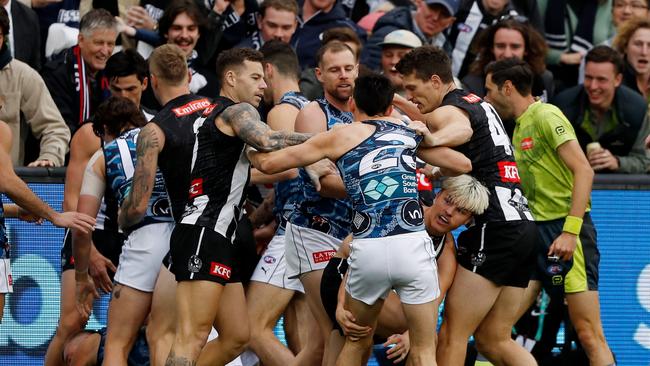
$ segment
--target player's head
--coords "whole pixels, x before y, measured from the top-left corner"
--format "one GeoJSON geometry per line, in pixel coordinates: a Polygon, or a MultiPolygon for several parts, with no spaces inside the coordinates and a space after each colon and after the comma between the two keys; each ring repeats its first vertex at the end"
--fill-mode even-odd
{"type": "Polygon", "coordinates": [[[529,65],[523,60],[516,58],[512,58],[491,62],[486,68],[486,88],[487,92],[485,100],[492,104],[503,119],[510,119],[515,118],[513,104],[513,98],[520,97],[529,97],[531,93],[534,75],[529,65]]]}
{"type": "Polygon", "coordinates": [[[160,91],[165,88],[189,86],[189,77],[187,61],[184,52],[178,46],[171,44],[166,44],[155,49],[149,57],[149,69],[151,77],[151,86],[156,98],[159,98],[160,91]]]}
{"type": "Polygon", "coordinates": [[[300,75],[300,69],[297,57],[291,46],[284,42],[276,40],[271,40],[263,45],[260,50],[264,57],[264,76],[267,86],[265,90],[265,101],[272,104],[272,94],[275,82],[279,81],[286,80],[298,83],[300,75]]]}
{"type": "Polygon", "coordinates": [[[147,122],[144,116],[137,106],[130,100],[126,98],[118,96],[111,96],[98,107],[93,120],[93,129],[96,135],[103,138],[107,142],[112,140],[120,135],[124,131],[131,128],[144,126],[147,122]]]}
{"type": "Polygon", "coordinates": [[[319,49],[317,53],[318,66],[315,68],[317,78],[321,83],[323,87],[325,95],[330,97],[342,103],[346,103],[352,94],[354,86],[355,80],[358,74],[358,68],[355,56],[353,51],[347,44],[337,41],[333,41],[326,44],[319,49]]]}
{"type": "Polygon", "coordinates": [[[135,104],[139,106],[142,94],[147,87],[148,83],[148,67],[146,61],[138,52],[133,49],[127,49],[113,55],[108,59],[104,73],[109,81],[109,87],[112,95],[118,95],[130,99],[135,104]]]}
{"type": "Polygon", "coordinates": [[[351,111],[355,114],[355,120],[360,113],[370,117],[377,116],[390,116],[392,109],[392,104],[395,91],[390,80],[386,76],[376,73],[368,73],[357,78],[355,82],[355,87],[353,95],[349,102],[351,111]]]}
{"type": "Polygon", "coordinates": [[[454,83],[451,67],[451,62],[448,56],[442,49],[432,46],[423,46],[412,50],[402,57],[395,67],[402,74],[403,80],[403,86],[407,94],[407,98],[416,104],[421,113],[428,113],[439,107],[450,85],[454,83]]]}
{"type": "Polygon", "coordinates": [[[473,216],[482,214],[487,208],[489,204],[489,190],[477,180],[469,175],[464,174],[459,176],[445,179],[442,183],[442,188],[435,197],[432,206],[425,211],[425,217],[427,229],[440,235],[451,231],[462,225],[469,223],[473,216]]]}
{"type": "Polygon", "coordinates": [[[256,107],[259,105],[264,96],[264,90],[266,86],[264,79],[264,71],[263,64],[264,56],[261,52],[248,48],[234,48],[221,52],[217,60],[217,67],[216,71],[221,85],[221,95],[226,96],[232,99],[236,102],[247,102],[256,107]]]}

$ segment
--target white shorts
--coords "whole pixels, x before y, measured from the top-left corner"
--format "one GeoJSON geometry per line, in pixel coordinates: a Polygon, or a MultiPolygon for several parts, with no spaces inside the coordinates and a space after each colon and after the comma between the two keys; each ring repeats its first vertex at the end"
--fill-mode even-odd
{"type": "Polygon", "coordinates": [[[385,299],[391,289],[395,290],[400,297],[401,302],[407,304],[421,304],[430,302],[440,295],[434,245],[425,231],[381,238],[357,239],[353,240],[350,249],[348,276],[346,284],[346,290],[352,298],[370,305],[374,304],[379,298],[385,299]]]}
{"type": "Polygon", "coordinates": [[[10,264],[10,259],[6,258],[0,258],[0,293],[13,293],[13,282],[10,264]]]}
{"type": "Polygon", "coordinates": [[[119,264],[114,279],[117,283],[145,292],[153,292],[155,285],[163,259],[169,251],[171,233],[175,224],[170,222],[168,223],[157,223],[144,226],[133,231],[124,242],[119,260],[119,264]]]}
{"type": "Polygon", "coordinates": [[[312,271],[324,269],[329,261],[334,255],[340,246],[342,241],[336,238],[316,230],[287,223],[285,235],[285,254],[287,265],[287,274],[289,278],[295,278],[301,275],[312,271]]]}
{"type": "Polygon", "coordinates": [[[304,293],[304,289],[301,282],[296,278],[288,278],[286,272],[287,268],[285,254],[285,235],[277,235],[272,238],[257,265],[250,280],[269,284],[280,288],[297,291],[304,293]]]}

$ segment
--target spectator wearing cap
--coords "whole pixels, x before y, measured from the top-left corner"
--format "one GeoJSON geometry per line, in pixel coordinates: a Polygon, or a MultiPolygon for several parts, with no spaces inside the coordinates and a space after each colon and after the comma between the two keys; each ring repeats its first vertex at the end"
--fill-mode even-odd
{"type": "Polygon", "coordinates": [[[9,49],[6,36],[9,32],[10,28],[8,16],[4,8],[0,7],[0,100],[0,120],[7,122],[15,138],[10,153],[13,164],[17,166],[23,166],[26,162],[30,166],[63,166],[70,138],[70,133],[42,78],[35,70],[25,63],[13,58],[9,49]],[[26,142],[31,135],[40,141],[34,154],[26,154],[26,142]]]}
{"type": "Polygon", "coordinates": [[[362,54],[361,63],[372,69],[376,70],[380,69],[381,55],[381,48],[380,44],[388,34],[395,30],[402,29],[410,31],[418,36],[423,44],[433,45],[443,48],[447,53],[451,52],[451,45],[443,32],[452,25],[455,19],[455,15],[459,8],[460,0],[415,0],[415,9],[408,6],[397,7],[379,18],[375,25],[362,54]]]}
{"type": "Polygon", "coordinates": [[[381,67],[382,73],[388,77],[392,84],[399,94],[404,94],[403,81],[400,73],[395,69],[395,65],[400,61],[402,57],[412,49],[422,46],[422,41],[414,33],[407,30],[395,30],[384,37],[383,42],[379,43],[381,50],[381,67]]]}
{"type": "Polygon", "coordinates": [[[572,124],[580,144],[586,154],[590,164],[596,172],[608,172],[638,174],[643,174],[650,163],[650,157],[644,153],[644,139],[650,132],[647,115],[647,104],[645,99],[639,94],[622,84],[624,63],[620,53],[606,46],[596,46],[585,56],[585,84],[576,86],[557,95],[553,103],[560,108],[572,124]]]}
{"type": "Polygon", "coordinates": [[[462,2],[455,17],[455,21],[448,33],[448,40],[452,47],[451,57],[452,63],[452,71],[453,75],[461,79],[469,72],[471,63],[475,60],[478,54],[478,41],[481,35],[487,28],[501,19],[509,17],[516,17],[528,20],[521,15],[518,8],[509,0],[472,0],[462,2]]]}

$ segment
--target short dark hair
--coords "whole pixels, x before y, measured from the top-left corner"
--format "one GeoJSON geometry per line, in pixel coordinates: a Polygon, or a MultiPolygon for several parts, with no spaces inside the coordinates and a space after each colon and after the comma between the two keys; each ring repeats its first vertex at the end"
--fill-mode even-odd
{"type": "Polygon", "coordinates": [[[158,23],[159,26],[158,31],[163,38],[168,33],[169,29],[178,15],[185,13],[194,21],[199,28],[201,30],[205,28],[206,20],[204,15],[194,0],[173,0],[164,11],[158,23]]]}
{"type": "Polygon", "coordinates": [[[320,67],[323,61],[323,57],[327,52],[336,53],[347,51],[351,52],[353,56],[356,60],[356,56],[353,50],[346,44],[342,42],[338,41],[331,41],[321,46],[317,52],[316,57],[318,66],[320,67]]]}
{"type": "Polygon", "coordinates": [[[610,47],[604,45],[600,45],[593,48],[586,54],[585,59],[585,66],[587,62],[602,63],[608,62],[613,64],[615,69],[616,74],[622,73],[625,67],[625,64],[622,55],[617,51],[610,47]]]}
{"type": "Polygon", "coordinates": [[[264,63],[270,63],[283,75],[290,77],[295,80],[299,80],[300,74],[300,68],[297,56],[291,46],[284,42],[277,40],[271,40],[264,43],[260,50],[264,57],[264,63]]]}
{"type": "Polygon", "coordinates": [[[260,5],[259,9],[259,13],[262,18],[266,15],[266,9],[271,8],[284,11],[292,12],[297,16],[299,12],[298,5],[296,0],[264,0],[260,5]]]}
{"type": "Polygon", "coordinates": [[[515,58],[510,58],[498,61],[494,61],[487,65],[485,72],[486,75],[491,74],[492,80],[501,90],[506,80],[510,80],[518,92],[523,96],[528,96],[531,94],[534,75],[530,66],[525,61],[515,58]]]}
{"type": "Polygon", "coordinates": [[[331,28],[322,33],[322,38],[321,43],[324,45],[330,42],[335,41],[343,42],[344,43],[349,42],[354,44],[357,46],[358,52],[354,55],[358,59],[361,53],[363,46],[362,42],[357,34],[352,28],[348,27],[334,27],[336,28],[331,28]]]}
{"type": "Polygon", "coordinates": [[[108,80],[112,80],[119,77],[123,77],[135,74],[137,78],[140,82],[143,82],[144,78],[148,76],[148,67],[146,62],[142,56],[134,49],[126,49],[124,50],[112,55],[107,61],[104,73],[108,80]]]}
{"type": "Polygon", "coordinates": [[[424,80],[429,80],[434,75],[438,75],[442,82],[447,83],[453,82],[453,77],[451,67],[451,62],[449,57],[441,48],[433,46],[423,46],[414,49],[409,52],[399,61],[395,67],[402,75],[409,75],[414,72],[417,78],[424,80]]]}
{"type": "Polygon", "coordinates": [[[370,116],[378,115],[386,111],[393,101],[395,90],[390,80],[385,76],[375,72],[371,72],[356,78],[353,94],[354,101],[357,107],[366,114],[370,116]]]}
{"type": "Polygon", "coordinates": [[[0,7],[0,29],[2,32],[4,37],[4,41],[3,44],[0,44],[0,48],[1,48],[6,44],[8,40],[7,37],[10,31],[10,24],[8,15],[4,7],[0,7]]]}
{"type": "Polygon", "coordinates": [[[225,50],[220,53],[217,59],[216,66],[216,73],[220,83],[223,85],[223,79],[227,71],[243,66],[244,61],[256,62],[263,63],[264,59],[264,55],[259,51],[248,48],[234,48],[225,50]]]}
{"type": "Polygon", "coordinates": [[[99,105],[93,119],[93,129],[96,135],[102,137],[105,131],[114,136],[118,136],[124,127],[130,124],[136,127],[143,127],[147,122],[144,116],[137,106],[129,99],[119,96],[112,96],[99,105]]]}

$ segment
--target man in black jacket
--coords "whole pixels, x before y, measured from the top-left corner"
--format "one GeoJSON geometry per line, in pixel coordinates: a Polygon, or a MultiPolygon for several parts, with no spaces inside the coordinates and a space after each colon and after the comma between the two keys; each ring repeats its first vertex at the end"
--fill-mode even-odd
{"type": "Polygon", "coordinates": [[[11,33],[9,37],[10,49],[13,57],[18,60],[24,62],[37,71],[41,69],[41,56],[40,52],[41,46],[41,42],[38,17],[34,11],[17,0],[0,0],[0,6],[4,6],[9,14],[11,22],[11,33]]]}
{"type": "Polygon", "coordinates": [[[597,46],[586,55],[585,74],[585,84],[573,87],[556,96],[554,104],[559,107],[573,125],[579,142],[586,154],[592,168],[597,172],[606,172],[643,174],[650,163],[650,158],[645,153],[643,140],[650,132],[650,127],[647,117],[647,103],[642,96],[625,86],[621,85],[624,66],[622,58],[618,52],[606,46],[597,46]]]}
{"type": "Polygon", "coordinates": [[[117,35],[117,22],[109,12],[104,9],[94,9],[87,13],[81,20],[77,45],[64,51],[59,57],[46,64],[43,73],[44,80],[63,118],[73,134],[83,122],[89,118],[108,92],[108,83],[102,76],[101,71],[106,67],[106,62],[113,52],[117,35]]]}

